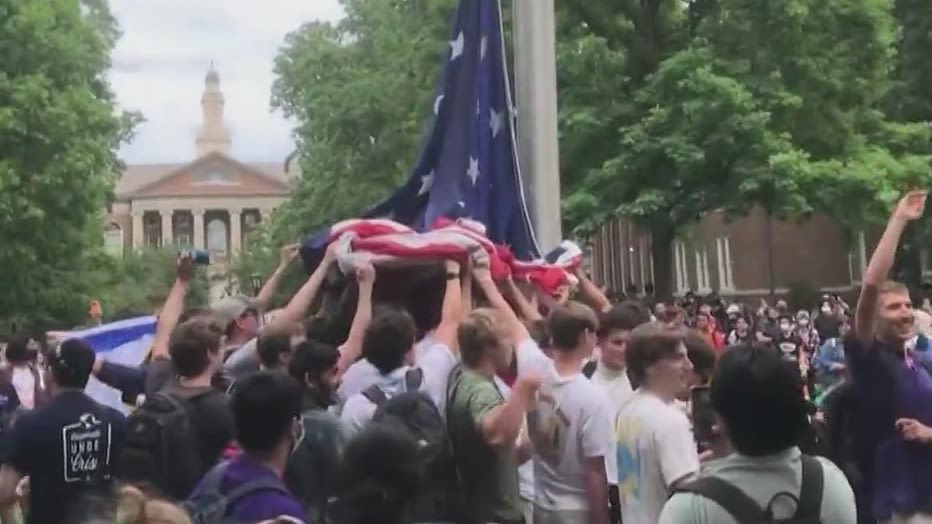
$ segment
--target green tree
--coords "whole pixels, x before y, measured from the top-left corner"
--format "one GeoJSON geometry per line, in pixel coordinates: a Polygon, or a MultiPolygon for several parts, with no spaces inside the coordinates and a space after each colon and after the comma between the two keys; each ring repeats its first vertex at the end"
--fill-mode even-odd
{"type": "Polygon", "coordinates": [[[895,0],[894,5],[894,12],[900,27],[898,43],[898,57],[895,73],[896,85],[890,96],[889,103],[891,114],[905,122],[932,122],[932,92],[929,88],[932,83],[932,61],[927,57],[932,46],[932,4],[921,0],[895,0]]]}
{"type": "MultiPolygon", "coordinates": [[[[98,269],[87,276],[93,290],[91,297],[101,303],[106,321],[132,316],[152,314],[162,306],[176,278],[177,258],[177,251],[171,247],[164,249],[149,249],[131,252],[121,257],[114,257],[103,253],[94,255],[94,262],[98,269]]],[[[186,307],[203,307],[209,303],[210,281],[205,268],[198,268],[194,279],[190,282],[185,301],[186,307]]]]}
{"type": "MultiPolygon", "coordinates": [[[[249,248],[236,253],[229,263],[229,269],[226,277],[227,293],[239,292],[252,295],[257,282],[261,286],[277,267],[281,260],[281,249],[287,242],[279,244],[272,236],[273,229],[260,227],[250,233],[247,243],[249,248]]],[[[290,265],[287,271],[282,278],[268,308],[273,309],[284,306],[307,279],[307,274],[299,260],[290,265]]]]}
{"type": "Polygon", "coordinates": [[[0,270],[4,289],[0,299],[0,325],[12,322],[40,329],[44,327],[67,327],[83,319],[92,290],[88,277],[94,269],[92,252],[101,248],[100,213],[105,207],[119,168],[116,152],[121,141],[127,137],[134,118],[118,114],[105,76],[110,64],[109,54],[119,31],[102,0],[50,0],[39,2],[0,0],[0,56],[0,173],[0,270]]]}
{"type": "MultiPolygon", "coordinates": [[[[678,15],[664,18],[684,24],[680,30],[671,29],[668,41],[677,44],[676,35],[689,34],[680,49],[668,55],[633,94],[634,111],[623,116],[611,157],[585,177],[566,199],[571,216],[584,226],[616,214],[624,215],[652,233],[657,292],[664,296],[671,290],[672,240],[686,226],[699,220],[704,213],[721,208],[734,217],[759,204],[774,215],[802,216],[813,211],[827,212],[853,230],[883,216],[887,204],[899,190],[926,178],[925,157],[913,154],[925,135],[924,128],[889,122],[880,110],[890,85],[888,73],[893,63],[895,24],[885,2],[837,0],[791,0],[777,4],[763,0],[722,0],[712,5],[695,2],[678,15]]],[[[650,39],[653,26],[635,18],[630,24],[650,39]]]]}

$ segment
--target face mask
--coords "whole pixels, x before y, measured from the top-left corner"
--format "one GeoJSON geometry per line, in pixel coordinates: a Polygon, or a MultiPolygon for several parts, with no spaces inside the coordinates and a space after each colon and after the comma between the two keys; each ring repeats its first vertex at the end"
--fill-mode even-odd
{"type": "Polygon", "coordinates": [[[832,311],[831,310],[830,306],[826,305],[823,305],[820,310],[823,314],[828,314],[832,311]]]}
{"type": "Polygon", "coordinates": [[[809,321],[807,320],[809,319],[799,319],[798,322],[799,326],[804,327],[808,326],[809,321]]]}

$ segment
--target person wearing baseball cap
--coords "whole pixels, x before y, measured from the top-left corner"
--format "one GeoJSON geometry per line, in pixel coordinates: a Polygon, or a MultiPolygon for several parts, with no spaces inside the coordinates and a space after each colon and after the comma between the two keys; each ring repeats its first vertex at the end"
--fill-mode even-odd
{"type": "Polygon", "coordinates": [[[26,523],[76,522],[84,520],[81,512],[89,509],[79,502],[88,494],[106,496],[112,487],[113,478],[118,472],[117,459],[121,453],[126,431],[126,420],[121,412],[96,402],[84,393],[96,356],[94,350],[81,340],[71,339],[59,344],[49,359],[53,397],[47,405],[21,415],[12,429],[10,459],[0,469],[0,506],[8,506],[17,500],[16,487],[21,479],[28,476],[30,485],[26,523]]]}
{"type": "Polygon", "coordinates": [[[260,327],[260,308],[257,301],[243,295],[235,295],[222,298],[210,306],[216,322],[225,328],[226,345],[223,349],[226,356],[256,337],[260,327]]]}

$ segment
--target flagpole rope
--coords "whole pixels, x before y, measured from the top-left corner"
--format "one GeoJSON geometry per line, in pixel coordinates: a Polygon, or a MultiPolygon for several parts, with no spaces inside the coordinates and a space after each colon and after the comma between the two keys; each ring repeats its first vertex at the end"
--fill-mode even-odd
{"type": "Polygon", "coordinates": [[[496,0],[498,11],[498,19],[500,27],[500,45],[504,75],[506,101],[511,118],[510,133],[514,162],[514,169],[516,181],[518,185],[518,196],[522,215],[528,228],[532,246],[536,251],[538,257],[543,256],[544,251],[542,251],[537,239],[527,205],[525,196],[521,165],[516,133],[516,125],[518,121],[517,108],[513,100],[511,88],[510,73],[505,44],[505,31],[502,13],[502,0],[496,0]]]}

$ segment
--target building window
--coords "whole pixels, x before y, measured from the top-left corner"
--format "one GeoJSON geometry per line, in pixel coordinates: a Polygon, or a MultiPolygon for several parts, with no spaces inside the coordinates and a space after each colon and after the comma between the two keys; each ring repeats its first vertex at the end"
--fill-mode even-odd
{"type": "Polygon", "coordinates": [[[119,225],[112,223],[107,226],[105,231],[104,242],[106,252],[114,256],[122,256],[124,249],[123,232],[119,225]]]}
{"type": "Polygon", "coordinates": [[[238,185],[238,183],[231,173],[221,168],[213,167],[205,170],[195,176],[194,185],[238,185]]]}
{"type": "Polygon", "coordinates": [[[228,250],[227,235],[227,225],[221,218],[214,218],[207,223],[207,248],[211,253],[222,254],[226,254],[228,250]]]}
{"type": "Polygon", "coordinates": [[[144,216],[144,232],[145,246],[157,248],[161,246],[162,238],[162,221],[159,213],[151,213],[147,212],[144,216]]]}
{"type": "Polygon", "coordinates": [[[716,238],[716,254],[719,284],[720,290],[725,291],[734,291],[734,285],[732,271],[732,262],[730,254],[730,242],[728,236],[716,238]]]}
{"type": "Polygon", "coordinates": [[[708,265],[708,258],[706,249],[704,248],[700,250],[698,249],[694,251],[695,261],[696,265],[695,270],[697,285],[697,292],[702,293],[707,293],[711,290],[710,283],[710,279],[708,265]]]}
{"type": "Polygon", "coordinates": [[[193,222],[192,215],[188,212],[176,212],[173,217],[173,237],[176,245],[180,247],[189,247],[193,246],[193,222]]]}
{"type": "Polygon", "coordinates": [[[674,259],[675,279],[676,289],[678,293],[684,293],[689,289],[687,263],[685,246],[683,242],[679,241],[674,243],[674,259]]]}

